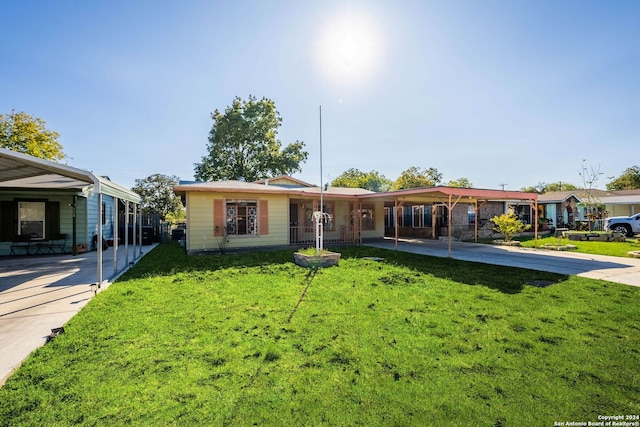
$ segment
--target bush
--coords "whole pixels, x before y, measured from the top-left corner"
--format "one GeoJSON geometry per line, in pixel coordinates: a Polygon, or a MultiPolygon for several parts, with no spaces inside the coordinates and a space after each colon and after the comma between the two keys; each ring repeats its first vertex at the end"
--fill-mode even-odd
{"type": "Polygon", "coordinates": [[[522,222],[515,214],[511,213],[507,214],[503,214],[500,216],[494,216],[491,220],[494,224],[494,230],[500,234],[504,235],[504,240],[508,242],[513,238],[513,236],[524,231],[528,230],[531,226],[522,222]]]}

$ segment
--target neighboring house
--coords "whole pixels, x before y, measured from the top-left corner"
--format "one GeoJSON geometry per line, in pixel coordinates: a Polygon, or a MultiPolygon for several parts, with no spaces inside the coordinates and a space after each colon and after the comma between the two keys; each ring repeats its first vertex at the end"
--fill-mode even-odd
{"type": "Polygon", "coordinates": [[[610,191],[593,189],[589,196],[584,190],[562,191],[541,194],[538,199],[539,217],[551,219],[555,227],[574,227],[577,223],[592,220],[594,229],[601,229],[605,218],[615,216],[630,216],[640,211],[640,190],[622,190],[610,191]],[[594,205],[594,211],[589,216],[588,207],[590,203],[594,205]]]}
{"type": "Polygon", "coordinates": [[[572,224],[577,220],[583,218],[577,206],[581,201],[576,194],[576,191],[559,191],[541,194],[538,199],[539,217],[551,220],[551,224],[556,227],[567,227],[572,224]]]}
{"type": "Polygon", "coordinates": [[[511,207],[525,208],[528,217],[535,216],[537,194],[507,191],[437,187],[377,193],[362,189],[329,187],[324,189],[287,176],[280,176],[251,183],[241,181],[195,182],[182,182],[173,189],[181,197],[187,213],[186,248],[189,253],[234,249],[296,245],[314,245],[315,237],[314,212],[319,211],[322,197],[322,212],[328,214],[323,226],[324,241],[330,243],[359,243],[367,239],[382,239],[386,234],[396,236],[407,235],[436,238],[440,236],[475,238],[478,234],[478,218],[486,222],[492,217],[504,213],[511,207]],[[420,229],[409,234],[408,228],[420,229]]]}
{"type": "Polygon", "coordinates": [[[105,239],[113,239],[125,222],[133,223],[135,219],[134,212],[141,201],[139,195],[114,183],[107,178],[96,176],[87,171],[0,148],[0,255],[9,255],[16,236],[26,236],[35,246],[63,235],[60,251],[72,253],[81,245],[89,249],[101,249],[94,244],[100,240],[96,237],[100,235],[105,239]],[[128,207],[129,216],[124,214],[128,207]]]}
{"type": "Polygon", "coordinates": [[[640,189],[635,189],[633,190],[623,190],[609,191],[604,195],[600,197],[600,200],[603,205],[608,217],[621,216],[631,216],[637,213],[640,213],[640,189]]]}

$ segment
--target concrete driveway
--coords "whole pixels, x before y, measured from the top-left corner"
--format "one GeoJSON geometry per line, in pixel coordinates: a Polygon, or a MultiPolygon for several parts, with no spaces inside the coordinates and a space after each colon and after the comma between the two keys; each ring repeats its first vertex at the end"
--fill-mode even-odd
{"type": "MultiPolygon", "coordinates": [[[[640,286],[640,259],[606,256],[528,248],[459,242],[452,242],[451,258],[460,260],[546,271],[603,280],[635,286],[640,286]]],[[[398,250],[439,257],[448,257],[448,241],[425,239],[399,239],[398,250]]],[[[386,237],[384,241],[365,244],[369,246],[395,250],[395,244],[393,239],[386,237]]]]}
{"type": "MultiPolygon", "coordinates": [[[[53,328],[61,327],[72,317],[85,306],[94,295],[90,285],[97,282],[97,252],[91,252],[75,256],[65,255],[30,256],[0,259],[0,386],[31,352],[45,343],[53,328]]],[[[101,285],[101,290],[106,289],[110,282],[122,274],[134,259],[133,247],[129,247],[128,258],[122,246],[118,252],[118,272],[115,271],[114,254],[112,247],[103,253],[103,277],[107,280],[101,285]]],[[[142,246],[143,256],[157,245],[142,246]]]]}

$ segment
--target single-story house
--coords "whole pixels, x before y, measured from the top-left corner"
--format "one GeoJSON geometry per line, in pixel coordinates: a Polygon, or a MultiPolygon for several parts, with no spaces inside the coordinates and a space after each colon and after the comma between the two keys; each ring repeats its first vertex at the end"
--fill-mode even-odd
{"type": "Polygon", "coordinates": [[[173,191],[181,197],[186,208],[187,222],[185,245],[188,253],[260,247],[313,245],[315,241],[314,212],[321,210],[326,214],[323,227],[324,241],[328,243],[360,243],[364,240],[384,238],[385,234],[399,237],[401,228],[407,228],[408,222],[422,230],[423,237],[436,238],[443,236],[449,238],[467,235],[478,238],[479,218],[486,220],[518,207],[525,207],[532,224],[537,225],[537,194],[512,191],[440,187],[405,190],[377,193],[357,188],[320,187],[286,176],[281,176],[256,182],[232,181],[204,182],[180,182],[173,191]]]}
{"type": "Polygon", "coordinates": [[[102,282],[101,266],[103,245],[98,242],[115,240],[114,247],[125,236],[118,236],[121,229],[126,234],[140,232],[135,223],[139,216],[137,210],[141,200],[139,195],[113,182],[105,177],[96,176],[92,172],[0,148],[0,255],[30,255],[49,252],[52,247],[50,243],[55,241],[55,252],[76,254],[77,251],[98,250],[98,283],[102,282]]]}
{"type": "Polygon", "coordinates": [[[600,201],[604,206],[605,211],[609,217],[618,216],[631,216],[640,212],[640,189],[635,189],[631,190],[624,190],[608,191],[600,197],[600,201]]]}
{"type": "Polygon", "coordinates": [[[630,216],[640,212],[640,190],[619,190],[611,191],[594,189],[587,192],[579,189],[570,191],[560,191],[541,194],[538,199],[539,218],[550,218],[556,227],[573,227],[578,222],[585,222],[589,220],[588,204],[594,204],[595,210],[590,214],[594,229],[601,229],[604,224],[604,218],[616,216],[630,216]]]}

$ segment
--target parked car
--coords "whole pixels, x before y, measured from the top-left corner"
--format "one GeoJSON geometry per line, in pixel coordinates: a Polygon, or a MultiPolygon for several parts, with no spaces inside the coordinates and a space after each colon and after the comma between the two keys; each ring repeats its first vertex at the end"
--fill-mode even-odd
{"type": "Polygon", "coordinates": [[[605,226],[605,230],[614,232],[618,232],[622,234],[626,237],[630,237],[636,234],[640,233],[640,213],[629,217],[624,216],[612,217],[606,219],[605,226]]]}

